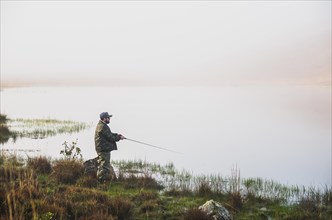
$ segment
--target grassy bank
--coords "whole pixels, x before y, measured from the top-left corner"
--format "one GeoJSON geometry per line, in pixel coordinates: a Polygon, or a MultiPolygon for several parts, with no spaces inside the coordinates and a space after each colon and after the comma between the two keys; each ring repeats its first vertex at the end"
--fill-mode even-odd
{"type": "Polygon", "coordinates": [[[322,190],[299,187],[295,188],[260,179],[241,179],[238,171],[234,170],[232,176],[228,177],[214,176],[193,176],[186,171],[178,172],[172,164],[163,165],[147,163],[140,161],[115,161],[114,166],[117,171],[118,178],[116,182],[100,184],[93,176],[84,175],[82,160],[67,157],[61,160],[42,157],[23,159],[1,151],[0,162],[0,219],[192,219],[212,219],[196,208],[211,199],[219,202],[229,210],[235,219],[331,219],[332,213],[332,190],[328,188],[322,190]]]}
{"type": "MultiPolygon", "coordinates": [[[[332,189],[328,186],[319,188],[298,186],[287,186],[271,180],[266,180],[259,178],[241,178],[238,168],[233,169],[230,176],[214,175],[204,175],[198,176],[186,171],[178,171],[172,163],[164,165],[142,161],[112,161],[118,177],[117,181],[102,184],[97,181],[94,175],[85,174],[83,164],[81,150],[76,146],[76,142],[68,143],[64,142],[61,153],[64,159],[56,160],[44,157],[23,158],[5,151],[0,151],[0,219],[18,220],[23,219],[49,220],[54,219],[130,219],[173,219],[196,220],[213,219],[197,208],[207,201],[212,199],[222,204],[232,215],[234,219],[332,219],[332,189]]],[[[66,122],[53,120],[46,121],[40,120],[24,120],[24,124],[30,124],[27,129],[35,129],[36,124],[40,124],[45,130],[45,123],[54,129],[56,124],[66,124],[66,122]]],[[[8,118],[0,115],[1,134],[0,140],[6,142],[14,133],[7,128],[8,118]]],[[[71,121],[67,127],[74,127],[71,121]]]]}

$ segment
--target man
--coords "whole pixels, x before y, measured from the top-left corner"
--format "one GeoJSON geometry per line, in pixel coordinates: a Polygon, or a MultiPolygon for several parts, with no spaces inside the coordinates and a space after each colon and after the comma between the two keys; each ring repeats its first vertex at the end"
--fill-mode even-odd
{"type": "Polygon", "coordinates": [[[97,125],[95,132],[95,147],[98,157],[98,164],[97,177],[100,182],[108,181],[112,179],[116,179],[116,176],[114,172],[113,168],[110,163],[110,151],[117,150],[117,146],[116,142],[117,142],[126,138],[120,134],[112,133],[108,125],[110,122],[110,118],[113,115],[109,115],[108,112],[102,112],[100,115],[100,120],[97,125]]]}

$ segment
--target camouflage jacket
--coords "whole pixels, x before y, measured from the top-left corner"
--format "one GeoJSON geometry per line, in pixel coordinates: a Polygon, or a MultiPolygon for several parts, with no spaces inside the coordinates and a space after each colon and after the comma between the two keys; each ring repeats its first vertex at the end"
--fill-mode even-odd
{"type": "Polygon", "coordinates": [[[120,140],[120,135],[116,133],[112,133],[108,125],[103,122],[102,123],[101,119],[97,125],[95,132],[95,148],[97,152],[108,152],[113,150],[117,150],[117,146],[116,142],[120,140]]]}

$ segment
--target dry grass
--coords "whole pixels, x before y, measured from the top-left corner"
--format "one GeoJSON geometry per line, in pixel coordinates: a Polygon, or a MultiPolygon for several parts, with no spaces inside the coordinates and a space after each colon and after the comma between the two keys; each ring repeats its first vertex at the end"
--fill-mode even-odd
{"type": "Polygon", "coordinates": [[[201,182],[198,187],[197,192],[198,195],[204,197],[211,196],[213,193],[210,185],[208,184],[210,183],[205,182],[201,182]]]}
{"type": "Polygon", "coordinates": [[[228,182],[216,183],[212,180],[224,180],[224,178],[212,178],[204,177],[195,179],[196,185],[187,185],[193,187],[174,187],[170,190],[160,191],[163,187],[162,183],[153,178],[150,171],[146,173],[138,172],[129,174],[124,173],[120,175],[118,181],[106,184],[100,184],[93,175],[84,175],[83,161],[73,160],[58,160],[53,162],[44,157],[30,158],[25,162],[15,156],[0,154],[0,219],[98,219],[179,219],[213,219],[195,207],[204,204],[206,200],[212,198],[221,203],[234,215],[234,219],[259,219],[271,217],[277,219],[331,219],[332,213],[332,189],[327,187],[322,191],[314,189],[306,189],[305,194],[301,191],[292,189],[301,199],[297,200],[291,204],[284,203],[285,199],[279,199],[288,194],[282,185],[255,179],[241,181],[238,171],[234,172],[228,182]],[[273,197],[269,197],[268,190],[272,192],[273,197]],[[260,211],[263,206],[268,211],[260,211]]]}
{"type": "Polygon", "coordinates": [[[134,197],[135,201],[137,201],[141,203],[142,202],[149,200],[154,200],[158,199],[159,195],[158,193],[154,191],[149,191],[143,190],[139,192],[139,194],[134,197]]]}
{"type": "Polygon", "coordinates": [[[84,168],[81,162],[80,161],[72,160],[58,160],[54,162],[53,169],[52,177],[59,183],[68,184],[75,184],[78,179],[82,176],[84,172],[84,168]]]}
{"type": "Polygon", "coordinates": [[[129,189],[132,188],[143,188],[160,190],[163,189],[163,186],[150,176],[146,175],[140,176],[132,174],[126,177],[123,175],[119,175],[118,181],[122,183],[124,187],[129,189]]]}
{"type": "Polygon", "coordinates": [[[109,207],[110,210],[113,215],[113,216],[117,217],[118,220],[128,220],[132,218],[133,203],[128,199],[126,198],[116,197],[111,200],[111,203],[109,207]]]}
{"type": "Polygon", "coordinates": [[[0,167],[0,177],[1,175],[0,184],[0,200],[1,204],[0,209],[0,218],[9,219],[26,219],[24,218],[32,219],[36,217],[35,205],[34,200],[39,198],[42,196],[40,191],[39,186],[36,175],[30,170],[19,167],[6,166],[4,167],[0,167]]]}
{"type": "Polygon", "coordinates": [[[225,198],[227,198],[227,202],[228,208],[232,208],[232,210],[237,210],[237,211],[241,210],[244,204],[244,200],[242,195],[238,192],[232,192],[234,193],[229,193],[227,197],[225,198]]]}
{"type": "Polygon", "coordinates": [[[187,210],[184,215],[183,218],[185,220],[213,220],[215,219],[211,216],[207,215],[207,213],[197,208],[192,208],[188,210],[187,210]]]}
{"type": "Polygon", "coordinates": [[[45,157],[40,156],[38,157],[32,158],[28,158],[27,165],[27,167],[31,169],[37,174],[50,174],[52,171],[52,166],[50,160],[45,157]]]}
{"type": "Polygon", "coordinates": [[[85,175],[81,177],[77,180],[76,185],[80,187],[95,188],[99,185],[99,182],[97,178],[92,176],[86,175],[85,175]]]}

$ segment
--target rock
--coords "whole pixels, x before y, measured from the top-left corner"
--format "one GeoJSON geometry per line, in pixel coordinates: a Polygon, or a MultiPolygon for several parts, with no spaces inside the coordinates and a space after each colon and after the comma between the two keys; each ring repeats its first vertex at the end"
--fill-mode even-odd
{"type": "Polygon", "coordinates": [[[259,210],[265,212],[267,211],[267,208],[265,207],[263,207],[259,210]]]}
{"type": "Polygon", "coordinates": [[[90,176],[95,177],[97,176],[97,172],[98,166],[97,158],[92,159],[88,160],[83,163],[84,169],[84,174],[90,176]]]}
{"type": "Polygon", "coordinates": [[[210,200],[206,202],[206,203],[199,207],[199,209],[205,212],[209,215],[211,215],[214,219],[215,220],[231,220],[233,219],[231,215],[228,210],[219,203],[214,201],[215,200],[210,200]]]}

